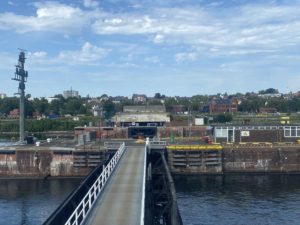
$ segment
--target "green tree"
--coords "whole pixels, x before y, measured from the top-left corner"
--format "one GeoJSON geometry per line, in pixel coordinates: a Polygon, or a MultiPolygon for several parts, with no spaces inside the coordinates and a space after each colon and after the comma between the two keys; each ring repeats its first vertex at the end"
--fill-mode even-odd
{"type": "Polygon", "coordinates": [[[109,119],[115,115],[116,111],[115,109],[115,105],[112,101],[108,100],[104,102],[103,107],[104,115],[105,119],[109,119]]]}
{"type": "Polygon", "coordinates": [[[15,97],[7,97],[9,98],[0,99],[0,113],[6,114],[10,114],[9,113],[11,110],[19,108],[19,98],[15,97]]]}
{"type": "Polygon", "coordinates": [[[69,98],[65,104],[64,105],[64,114],[76,115],[83,111],[82,106],[83,108],[83,104],[81,100],[77,98],[69,98]]]}

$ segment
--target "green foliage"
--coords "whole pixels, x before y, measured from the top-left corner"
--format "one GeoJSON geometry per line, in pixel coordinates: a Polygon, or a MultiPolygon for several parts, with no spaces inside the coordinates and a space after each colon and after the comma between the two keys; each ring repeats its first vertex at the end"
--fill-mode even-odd
{"type": "Polygon", "coordinates": [[[231,122],[232,120],[232,115],[228,113],[223,113],[225,114],[219,114],[215,117],[214,118],[214,122],[221,123],[231,122]]]}
{"type": "Polygon", "coordinates": [[[249,99],[243,101],[238,107],[238,111],[245,112],[259,112],[259,110],[260,108],[265,106],[265,100],[258,97],[251,97],[251,96],[247,98],[249,99]]]}
{"type": "Polygon", "coordinates": [[[116,111],[115,109],[115,105],[112,101],[108,100],[104,102],[103,107],[104,115],[105,119],[109,119],[115,115],[116,111]]]}
{"type": "Polygon", "coordinates": [[[19,108],[19,99],[15,97],[10,97],[12,98],[8,98],[0,99],[0,113],[8,115],[11,110],[19,108]]]}
{"type": "Polygon", "coordinates": [[[280,92],[276,89],[272,88],[267,88],[269,89],[259,91],[259,94],[277,94],[280,92]]]}

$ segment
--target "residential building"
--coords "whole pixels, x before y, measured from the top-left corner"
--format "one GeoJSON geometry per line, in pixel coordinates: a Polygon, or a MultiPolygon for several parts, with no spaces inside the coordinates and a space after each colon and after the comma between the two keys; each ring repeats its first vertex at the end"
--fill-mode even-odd
{"type": "Polygon", "coordinates": [[[14,109],[10,111],[9,114],[9,118],[14,119],[18,119],[19,117],[19,109],[14,109]]]}
{"type": "Polygon", "coordinates": [[[208,102],[203,108],[203,112],[210,113],[224,113],[226,112],[233,113],[237,112],[238,108],[238,100],[233,98],[228,98],[226,99],[214,99],[208,102]]]}
{"type": "Polygon", "coordinates": [[[147,101],[147,96],[143,94],[133,94],[132,99],[134,103],[141,103],[145,104],[147,101]]]}
{"type": "Polygon", "coordinates": [[[7,97],[8,96],[4,93],[0,93],[0,99],[3,99],[7,97]]]}

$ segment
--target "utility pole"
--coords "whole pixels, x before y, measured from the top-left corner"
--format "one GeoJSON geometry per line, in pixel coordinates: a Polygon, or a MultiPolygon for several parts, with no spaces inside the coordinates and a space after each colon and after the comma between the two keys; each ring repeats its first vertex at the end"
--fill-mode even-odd
{"type": "Polygon", "coordinates": [[[28,72],[24,70],[25,58],[25,50],[21,49],[20,50],[18,63],[19,64],[14,67],[16,67],[15,76],[11,79],[19,82],[18,93],[17,91],[16,95],[20,95],[20,105],[19,109],[20,127],[20,143],[24,143],[25,135],[24,129],[25,119],[24,111],[25,93],[25,82],[27,82],[28,72]]]}
{"type": "Polygon", "coordinates": [[[188,111],[188,124],[189,128],[188,126],[189,130],[189,142],[191,138],[191,131],[192,121],[191,110],[191,106],[189,106],[188,111]]]}

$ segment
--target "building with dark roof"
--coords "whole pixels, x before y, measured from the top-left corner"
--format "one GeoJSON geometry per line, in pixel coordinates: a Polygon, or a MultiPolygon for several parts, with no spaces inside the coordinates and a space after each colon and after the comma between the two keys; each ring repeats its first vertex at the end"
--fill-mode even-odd
{"type": "Polygon", "coordinates": [[[238,108],[238,101],[235,99],[231,98],[227,98],[225,99],[214,99],[207,103],[203,108],[203,112],[210,113],[223,113],[227,112],[229,113],[233,113],[237,112],[238,108]]]}

